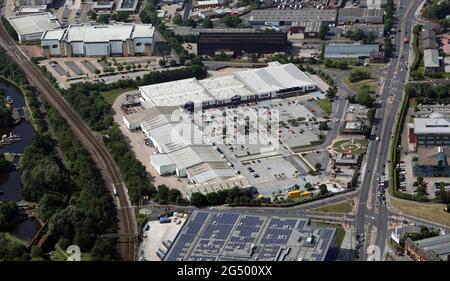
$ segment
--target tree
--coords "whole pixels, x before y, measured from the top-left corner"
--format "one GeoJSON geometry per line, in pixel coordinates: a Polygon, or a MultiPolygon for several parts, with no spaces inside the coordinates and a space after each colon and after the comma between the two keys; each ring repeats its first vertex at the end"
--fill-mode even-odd
{"type": "Polygon", "coordinates": [[[322,167],[321,162],[320,164],[319,162],[315,164],[315,169],[319,171],[319,169],[320,171],[322,167]]]}
{"type": "Polygon", "coordinates": [[[45,220],[49,219],[53,214],[58,212],[64,208],[66,204],[65,200],[64,200],[63,196],[57,193],[48,193],[43,196],[39,202],[39,210],[41,217],[45,220]]]}
{"type": "Polygon", "coordinates": [[[113,14],[112,19],[118,22],[125,22],[127,21],[129,16],[128,13],[123,11],[120,11],[113,14]]]}
{"type": "Polygon", "coordinates": [[[33,245],[30,251],[30,254],[33,259],[39,259],[43,257],[43,255],[42,251],[40,247],[36,245],[33,245]]]}
{"type": "Polygon", "coordinates": [[[356,103],[363,105],[367,107],[372,107],[374,102],[374,98],[366,91],[360,91],[356,96],[356,100],[355,98],[356,103]]]}
{"type": "Polygon", "coordinates": [[[190,202],[192,203],[190,204],[198,207],[205,206],[207,205],[207,201],[206,196],[199,192],[195,192],[193,193],[192,193],[190,202]]]}
{"type": "Polygon", "coordinates": [[[223,204],[220,199],[216,192],[209,192],[211,193],[207,193],[206,196],[207,204],[210,206],[218,205],[223,204]]]}
{"type": "Polygon", "coordinates": [[[306,182],[304,187],[307,191],[311,191],[314,190],[314,189],[311,184],[310,182],[306,182]]]}
{"type": "Polygon", "coordinates": [[[329,129],[328,125],[326,121],[322,121],[324,122],[320,122],[319,126],[319,130],[327,131],[329,129]]]}
{"type": "Polygon", "coordinates": [[[322,23],[320,27],[319,36],[321,40],[326,40],[327,34],[330,30],[330,29],[328,25],[329,24],[322,23]]]}
{"type": "Polygon", "coordinates": [[[168,201],[174,203],[180,202],[180,199],[182,199],[182,195],[181,192],[177,189],[173,188],[169,190],[168,195],[168,201]]]}
{"type": "Polygon", "coordinates": [[[160,201],[164,200],[165,201],[170,201],[169,198],[169,188],[167,186],[163,185],[159,185],[158,188],[158,193],[157,193],[159,200],[160,201]]]}
{"type": "Polygon", "coordinates": [[[87,14],[90,19],[93,20],[97,20],[97,16],[98,16],[96,12],[92,10],[89,10],[87,14]]]}
{"type": "Polygon", "coordinates": [[[196,21],[192,18],[188,18],[188,20],[182,24],[185,26],[189,26],[195,28],[196,26],[196,21]]]}
{"type": "Polygon", "coordinates": [[[116,242],[114,238],[108,237],[98,237],[91,251],[92,260],[99,261],[108,261],[117,259],[116,244],[116,242]]]}
{"type": "Polygon", "coordinates": [[[205,17],[205,18],[202,23],[203,27],[206,28],[213,28],[214,26],[213,22],[211,21],[209,17],[205,17]]]}
{"type": "Polygon", "coordinates": [[[11,164],[7,161],[3,153],[0,153],[0,173],[5,173],[9,172],[11,168],[11,164]]]}
{"type": "MultiPolygon", "coordinates": [[[[159,61],[159,65],[162,67],[164,67],[166,65],[167,61],[163,59],[160,59],[159,61]]],[[[131,70],[131,66],[129,65],[126,66],[128,67],[129,66],[131,70]]]]}
{"type": "Polygon", "coordinates": [[[320,195],[324,195],[328,194],[328,190],[326,184],[321,184],[319,187],[319,193],[320,195]]]}
{"type": "Polygon", "coordinates": [[[172,20],[172,23],[176,25],[181,25],[183,22],[182,16],[179,14],[178,14],[174,16],[172,20]]]}
{"type": "Polygon", "coordinates": [[[371,77],[371,75],[369,71],[365,69],[361,68],[353,68],[349,73],[348,78],[351,83],[354,83],[363,80],[372,78],[371,77]]]}
{"type": "Polygon", "coordinates": [[[106,24],[110,22],[109,21],[110,15],[108,14],[102,14],[97,17],[98,21],[98,22],[106,24]]]}
{"type": "Polygon", "coordinates": [[[337,93],[337,87],[335,86],[331,86],[333,87],[329,87],[326,92],[326,98],[331,99],[329,100],[333,100],[335,97],[337,93]]]}
{"type": "Polygon", "coordinates": [[[223,18],[223,23],[228,27],[236,27],[243,22],[242,21],[239,17],[234,16],[230,16],[228,15],[223,18]]]}

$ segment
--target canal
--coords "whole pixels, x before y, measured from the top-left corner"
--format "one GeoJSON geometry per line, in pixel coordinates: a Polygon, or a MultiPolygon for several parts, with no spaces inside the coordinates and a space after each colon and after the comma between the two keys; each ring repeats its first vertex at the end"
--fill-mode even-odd
{"type": "MultiPolygon", "coordinates": [[[[21,140],[7,145],[0,146],[0,153],[8,152],[22,154],[25,148],[31,144],[33,136],[35,132],[31,123],[27,121],[23,120],[12,128],[8,128],[0,130],[0,136],[14,134],[20,136],[21,140]]],[[[22,200],[21,191],[21,182],[18,170],[15,169],[6,174],[0,174],[0,201],[18,201],[22,200]]],[[[27,219],[13,226],[11,230],[11,233],[24,240],[30,240],[38,230],[40,226],[39,222],[34,219],[27,219]]],[[[20,115],[23,115],[23,108],[25,108],[25,98],[15,87],[5,84],[0,81],[0,89],[3,89],[4,95],[12,98],[14,108],[20,108],[20,115]]]]}

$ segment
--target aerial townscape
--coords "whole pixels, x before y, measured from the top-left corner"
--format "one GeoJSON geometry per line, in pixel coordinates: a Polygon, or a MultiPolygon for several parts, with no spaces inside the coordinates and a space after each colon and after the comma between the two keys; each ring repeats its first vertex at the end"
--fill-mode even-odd
{"type": "Polygon", "coordinates": [[[450,261],[450,0],[11,0],[0,0],[0,261],[140,261],[144,262],[233,261],[450,261]]]}

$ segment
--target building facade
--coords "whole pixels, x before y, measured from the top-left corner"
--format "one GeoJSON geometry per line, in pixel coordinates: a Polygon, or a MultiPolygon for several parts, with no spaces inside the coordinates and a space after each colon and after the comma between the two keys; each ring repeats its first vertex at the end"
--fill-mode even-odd
{"type": "Polygon", "coordinates": [[[287,38],[287,33],[281,32],[254,32],[252,31],[248,32],[238,31],[234,32],[214,32],[200,33],[199,36],[197,46],[197,51],[198,55],[204,55],[213,56],[221,51],[228,52],[232,52],[234,56],[239,56],[246,53],[269,54],[279,52],[287,52],[289,46],[287,38]]]}
{"type": "Polygon", "coordinates": [[[153,42],[154,28],[149,24],[117,24],[113,25],[71,25],[65,29],[45,31],[41,38],[41,44],[44,56],[49,57],[94,56],[118,56],[151,55],[153,42]]]}

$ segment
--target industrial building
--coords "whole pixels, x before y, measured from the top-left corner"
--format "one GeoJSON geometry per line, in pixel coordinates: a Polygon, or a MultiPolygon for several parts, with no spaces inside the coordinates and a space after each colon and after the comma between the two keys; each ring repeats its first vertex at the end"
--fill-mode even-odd
{"type": "Polygon", "coordinates": [[[416,241],[414,241],[409,238],[405,239],[405,253],[409,256],[416,261],[450,261],[450,235],[443,235],[424,239],[416,241]]]}
{"type": "Polygon", "coordinates": [[[434,146],[432,147],[419,147],[417,153],[418,151],[418,161],[416,161],[414,168],[414,176],[431,177],[450,177],[450,147],[434,146]]]}
{"type": "Polygon", "coordinates": [[[427,49],[423,51],[423,58],[425,70],[425,72],[431,73],[429,72],[438,72],[442,71],[442,65],[443,57],[439,56],[439,54],[438,50],[434,49],[427,49]]]}
{"type": "Polygon", "coordinates": [[[26,15],[38,13],[43,13],[47,11],[47,5],[39,5],[37,6],[21,6],[16,14],[17,15],[26,15]]]}
{"type": "Polygon", "coordinates": [[[304,94],[308,92],[316,90],[316,85],[305,73],[301,71],[293,64],[281,64],[277,62],[272,62],[265,68],[245,70],[236,72],[232,75],[214,78],[199,80],[192,78],[175,81],[144,86],[138,88],[144,100],[151,103],[155,106],[179,106],[187,108],[191,106],[195,103],[204,107],[219,106],[234,103],[245,102],[273,98],[285,97],[304,94]]]}
{"type": "Polygon", "coordinates": [[[326,261],[335,259],[338,249],[335,228],[313,226],[309,218],[268,216],[264,215],[242,214],[230,212],[201,211],[195,210],[183,227],[165,256],[163,260],[172,261],[326,261]]]}
{"type": "Polygon", "coordinates": [[[231,53],[235,56],[240,56],[246,53],[269,54],[280,52],[284,53],[288,51],[289,44],[287,38],[287,34],[284,32],[257,32],[250,29],[248,30],[218,30],[212,29],[212,32],[201,32],[198,37],[197,48],[197,55],[204,55],[213,56],[222,52],[231,53]]]}
{"type": "Polygon", "coordinates": [[[56,17],[49,12],[43,13],[36,13],[28,14],[17,16],[10,17],[7,19],[16,32],[18,36],[18,40],[21,42],[38,41],[46,31],[58,30],[61,26],[56,17]]]}
{"type": "Polygon", "coordinates": [[[374,9],[378,9],[385,8],[383,7],[387,4],[387,0],[361,0],[359,6],[359,7],[364,8],[374,9]]]}
{"type": "Polygon", "coordinates": [[[321,24],[320,22],[293,22],[289,31],[289,39],[302,39],[319,38],[320,34],[320,30],[321,24]]]}
{"type": "Polygon", "coordinates": [[[94,2],[94,4],[92,8],[95,11],[108,11],[112,10],[114,5],[114,1],[105,0],[102,0],[94,2]]]}
{"type": "Polygon", "coordinates": [[[151,154],[149,160],[152,165],[158,174],[162,176],[173,175],[180,177],[187,177],[193,185],[186,188],[189,190],[198,190],[213,191],[221,189],[228,189],[236,186],[240,188],[249,188],[248,182],[243,178],[236,179],[237,174],[223,158],[212,145],[208,144],[204,141],[202,132],[196,127],[179,107],[163,106],[158,107],[152,106],[147,102],[143,111],[137,113],[123,116],[123,121],[128,128],[133,129],[140,128],[146,136],[149,145],[155,147],[157,154],[151,154]],[[221,185],[224,181],[228,181],[228,184],[221,185]],[[217,188],[211,188],[211,184],[217,188]]]}
{"type": "Polygon", "coordinates": [[[137,0],[120,0],[118,5],[117,6],[116,11],[119,12],[125,12],[132,13],[136,12],[136,11],[138,4],[139,1],[137,0]]]}
{"type": "Polygon", "coordinates": [[[366,36],[370,34],[378,38],[384,37],[384,25],[382,24],[354,24],[350,25],[340,26],[339,29],[341,29],[343,34],[345,35],[348,31],[357,32],[355,31],[361,30],[366,36]]]}
{"type": "Polygon", "coordinates": [[[63,57],[80,56],[123,56],[146,55],[151,55],[154,31],[154,27],[150,24],[115,24],[113,25],[71,25],[64,29],[46,31],[42,34],[41,41],[44,56],[50,57],[57,56],[63,57]]]}
{"type": "Polygon", "coordinates": [[[431,114],[429,118],[414,118],[414,123],[410,127],[410,141],[416,145],[433,146],[445,146],[450,145],[450,120],[446,118],[440,113],[435,112],[431,114]]]}
{"type": "Polygon", "coordinates": [[[422,51],[429,49],[436,49],[437,47],[437,40],[436,33],[434,30],[426,28],[424,28],[421,30],[421,34],[420,39],[421,40],[420,45],[422,51]]]}
{"type": "Polygon", "coordinates": [[[294,22],[317,22],[327,24],[335,24],[337,17],[337,9],[295,9],[291,10],[277,9],[256,9],[258,10],[253,10],[249,13],[241,17],[246,22],[252,25],[272,25],[277,26],[290,25],[294,22]]]}
{"type": "Polygon", "coordinates": [[[349,58],[360,59],[364,58],[368,58],[372,55],[370,54],[379,52],[380,48],[378,44],[329,44],[325,46],[324,57],[332,59],[349,58]]]}
{"type": "Polygon", "coordinates": [[[350,24],[364,23],[377,24],[383,24],[383,20],[384,10],[382,9],[355,8],[344,8],[339,10],[338,23],[339,25],[350,24]]]}

